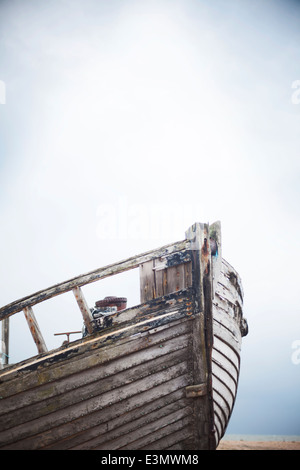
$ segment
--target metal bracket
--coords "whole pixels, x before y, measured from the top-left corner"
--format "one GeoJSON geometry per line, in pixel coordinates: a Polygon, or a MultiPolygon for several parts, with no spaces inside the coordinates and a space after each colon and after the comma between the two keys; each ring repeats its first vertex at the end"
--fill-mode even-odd
{"type": "Polygon", "coordinates": [[[201,383],[201,384],[189,386],[186,387],[186,397],[189,398],[194,398],[201,397],[207,394],[207,384],[205,383],[201,383]]]}
{"type": "Polygon", "coordinates": [[[72,334],[82,334],[82,331],[73,331],[71,332],[66,332],[58,333],[54,333],[55,336],[60,335],[67,335],[67,340],[65,341],[69,344],[70,341],[69,336],[72,334]]]}

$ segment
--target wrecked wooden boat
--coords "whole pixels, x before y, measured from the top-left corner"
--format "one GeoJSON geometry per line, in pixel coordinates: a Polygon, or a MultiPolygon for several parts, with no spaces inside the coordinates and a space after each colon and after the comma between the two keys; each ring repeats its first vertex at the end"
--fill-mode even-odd
{"type": "Polygon", "coordinates": [[[215,449],[225,432],[235,401],[239,377],[241,340],[247,333],[247,323],[242,314],[243,293],[239,275],[222,257],[220,222],[211,225],[196,223],[188,230],[183,240],[77,277],[12,303],[0,309],[0,318],[6,336],[8,317],[23,310],[38,348],[39,355],[13,365],[5,364],[0,373],[0,449],[112,449],[190,450],[215,449]],[[80,339],[48,352],[32,309],[35,304],[72,290],[84,319],[86,334],[80,339]],[[81,291],[84,285],[136,267],[140,270],[141,304],[131,308],[123,308],[122,301],[111,311],[94,317],[81,291]]]}

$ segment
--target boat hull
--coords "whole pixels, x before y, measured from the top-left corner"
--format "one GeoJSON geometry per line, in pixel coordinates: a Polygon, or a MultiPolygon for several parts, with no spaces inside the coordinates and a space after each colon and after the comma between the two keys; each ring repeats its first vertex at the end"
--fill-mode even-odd
{"type": "Polygon", "coordinates": [[[166,297],[156,302],[147,303],[125,314],[135,317],[134,324],[103,334],[74,343],[70,347],[20,364],[16,370],[1,375],[1,387],[0,448],[15,449],[162,449],[168,448],[191,449],[196,448],[195,429],[194,398],[187,398],[186,388],[194,384],[193,371],[193,332],[197,318],[192,312],[193,295],[191,290],[166,297]]]}
{"type": "Polygon", "coordinates": [[[212,352],[212,376],[214,412],[214,419],[216,443],[218,443],[225,433],[234,405],[237,393],[241,359],[241,353],[242,337],[247,334],[247,324],[243,318],[241,307],[243,303],[243,296],[241,288],[241,284],[237,273],[227,262],[223,260],[222,267],[215,296],[213,302],[213,332],[214,338],[212,352]]]}
{"type": "MultiPolygon", "coordinates": [[[[215,449],[225,432],[236,398],[240,366],[241,337],[247,333],[247,326],[242,314],[243,294],[239,275],[221,256],[221,243],[215,226],[213,234],[219,245],[212,256],[208,249],[208,227],[196,225],[188,232],[187,240],[152,254],[140,255],[141,305],[113,313],[107,325],[98,331],[90,324],[91,333],[79,340],[5,368],[0,372],[0,449],[32,449],[165,450],[192,450],[215,449]]],[[[3,317],[40,299],[42,295],[50,297],[60,289],[67,289],[82,282],[82,276],[2,308],[3,317]]],[[[118,270],[138,265],[137,261],[131,259],[117,265],[118,270]]],[[[115,266],[96,271],[98,276],[114,271],[115,266]]],[[[83,278],[95,277],[94,272],[83,278]]],[[[77,287],[76,295],[82,295],[77,287]]],[[[85,311],[85,319],[90,314],[85,311]]]]}

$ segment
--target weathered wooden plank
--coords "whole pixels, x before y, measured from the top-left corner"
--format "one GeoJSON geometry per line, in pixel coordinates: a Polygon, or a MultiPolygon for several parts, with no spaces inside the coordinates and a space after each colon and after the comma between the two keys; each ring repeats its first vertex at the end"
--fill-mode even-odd
{"type": "MultiPolygon", "coordinates": [[[[77,364],[78,367],[77,372],[64,366],[63,372],[60,365],[59,370],[67,375],[61,375],[57,378],[57,369],[50,371],[49,374],[53,381],[41,385],[37,388],[27,389],[27,391],[25,386],[23,391],[19,392],[16,399],[14,394],[14,390],[11,391],[12,395],[2,399],[2,403],[0,419],[0,428],[8,425],[8,420],[6,414],[20,409],[22,415],[22,408],[30,405],[33,413],[35,405],[48,400],[52,398],[59,400],[59,396],[71,392],[80,387],[88,386],[103,378],[110,378],[122,371],[126,371],[133,367],[147,362],[147,369],[151,371],[151,361],[155,362],[157,357],[163,357],[166,362],[168,360],[169,354],[176,359],[177,355],[182,359],[185,355],[185,349],[188,344],[189,332],[181,329],[175,329],[174,332],[175,337],[171,337],[165,341],[151,337],[151,344],[145,345],[143,349],[138,350],[129,346],[133,355],[128,355],[128,351],[124,347],[124,352],[118,356],[114,350],[111,361],[105,364],[105,369],[103,362],[99,361],[98,366],[94,365],[90,368],[86,361],[77,364]],[[123,359],[121,361],[117,360],[119,356],[123,359]]],[[[80,392],[75,394],[75,400],[80,396],[80,392]]],[[[22,416],[26,415],[26,409],[22,416]]],[[[74,365],[76,370],[76,362],[74,365]]]]}
{"type": "Polygon", "coordinates": [[[2,329],[1,334],[2,341],[1,342],[1,346],[0,355],[1,353],[0,360],[0,370],[8,364],[9,356],[9,318],[5,318],[1,323],[2,323],[1,328],[2,329]]]}
{"type": "MultiPolygon", "coordinates": [[[[45,397],[50,396],[52,392],[51,387],[52,387],[51,378],[54,374],[54,380],[59,380],[59,377],[62,378],[62,373],[59,373],[60,369],[61,368],[57,368],[50,372],[50,378],[47,378],[47,382],[49,385],[39,393],[39,388],[37,391],[37,400],[40,401],[43,399],[43,393],[45,393],[45,397]]],[[[128,344],[128,349],[131,349],[131,352],[138,351],[144,351],[147,346],[147,342],[145,337],[141,342],[138,338],[136,341],[138,342],[128,344]]],[[[162,347],[165,347],[167,352],[168,345],[165,343],[157,343],[155,337],[152,344],[155,348],[155,344],[162,344],[162,347]]],[[[97,360],[100,367],[101,363],[106,368],[107,362],[105,361],[97,360]]],[[[126,355],[130,354],[130,350],[126,351],[126,349],[123,356],[123,361],[125,362],[126,355]]],[[[66,385],[71,387],[73,381],[65,379],[66,381],[66,385]]],[[[41,375],[37,377],[37,382],[40,378],[42,382],[44,379],[44,372],[41,375]]],[[[118,354],[119,350],[114,348],[111,354],[118,354]]],[[[181,349],[181,346],[175,342],[176,347],[177,351],[181,349]]],[[[13,406],[14,400],[13,396],[10,400],[11,402],[10,406],[14,407],[13,406]]],[[[95,361],[94,365],[90,365],[94,368],[98,363],[95,361]]],[[[58,392],[63,388],[58,386],[60,385],[56,383],[59,389],[58,392]]],[[[82,366],[84,364],[84,360],[78,365],[82,366]]],[[[5,413],[5,409],[3,408],[1,413],[5,413]]],[[[107,356],[107,352],[103,351],[105,356],[107,356]]],[[[124,366],[125,368],[129,367],[126,363],[124,366]]],[[[70,374],[69,369],[67,369],[67,374],[70,374]]],[[[101,358],[101,351],[98,356],[101,358]]],[[[76,363],[74,363],[74,367],[76,368],[76,363]]],[[[183,341],[183,348],[184,346],[184,339],[183,341]]],[[[34,373],[30,375],[37,375],[34,373]]],[[[170,348],[172,344],[171,342],[170,348]]],[[[151,354],[151,350],[149,354],[151,354]]]]}
{"type": "Polygon", "coordinates": [[[98,379],[92,372],[89,376],[88,368],[105,365],[105,369],[101,368],[99,377],[110,373],[115,373],[119,370],[125,369],[144,360],[152,361],[158,354],[163,355],[173,350],[182,350],[186,345],[185,335],[191,330],[191,323],[188,319],[182,323],[176,322],[164,328],[160,327],[153,330],[150,340],[147,334],[130,337],[128,342],[114,344],[113,337],[111,344],[101,349],[92,347],[79,359],[78,357],[70,358],[61,364],[58,362],[50,363],[46,361],[46,369],[39,367],[38,371],[29,369],[27,375],[23,374],[22,384],[17,378],[1,386],[2,405],[4,401],[4,396],[18,393],[16,401],[13,396],[5,400],[6,406],[1,409],[5,413],[13,409],[27,405],[43,400],[60,393],[66,393],[77,387],[98,379]],[[122,357],[122,363],[111,362],[111,367],[107,362],[122,357]],[[94,360],[93,361],[89,351],[93,351],[94,360]],[[135,352],[134,358],[129,357],[135,352]],[[24,392],[31,388],[28,392],[24,392]]]}
{"type": "MultiPolygon", "coordinates": [[[[159,269],[155,270],[155,279],[156,293],[157,297],[165,296],[168,292],[167,279],[167,269],[163,268],[165,269],[159,269]]],[[[159,260],[155,260],[155,265],[159,264],[159,260]]]]}
{"type": "Polygon", "coordinates": [[[229,301],[234,307],[237,303],[242,306],[241,298],[238,294],[236,290],[231,287],[233,286],[228,285],[228,281],[226,282],[224,278],[224,280],[226,284],[219,281],[218,284],[216,291],[216,296],[224,299],[227,306],[229,301]]]}
{"type": "MultiPolygon", "coordinates": [[[[187,349],[182,348],[181,342],[187,347],[187,338],[181,336],[176,345],[172,342],[163,347],[151,348],[151,354],[147,354],[147,349],[145,352],[145,363],[144,358],[137,354],[132,355],[131,360],[131,364],[127,364],[122,356],[118,359],[117,364],[108,364],[104,372],[102,367],[90,369],[87,384],[82,379],[81,374],[69,377],[62,381],[52,383],[51,387],[53,390],[51,397],[46,397],[41,401],[44,392],[39,389],[36,393],[40,396],[40,401],[31,404],[27,406],[23,406],[11,410],[0,417],[0,429],[7,429],[16,423],[21,424],[31,420],[35,419],[51,412],[56,411],[99,395],[106,392],[133,382],[138,379],[145,378],[159,371],[165,371],[166,381],[168,376],[168,368],[180,364],[188,359],[187,349]],[[68,392],[62,393],[55,393],[55,389],[62,390],[64,386],[68,392]],[[136,362],[136,356],[139,356],[137,360],[141,362],[134,366],[131,365],[136,362]],[[171,353],[164,354],[166,346],[171,353]],[[180,349],[173,351],[178,345],[180,349]],[[151,363],[148,359],[153,356],[151,363]],[[119,370],[116,372],[117,365],[119,370]]],[[[87,377],[88,373],[83,376],[87,377]]],[[[20,399],[22,403],[22,397],[20,399]]]]}
{"type": "Polygon", "coordinates": [[[147,301],[191,287],[192,286],[190,253],[186,252],[182,252],[180,255],[177,253],[167,259],[159,258],[140,265],[140,278],[141,300],[143,302],[147,301]]]}
{"type": "MultiPolygon", "coordinates": [[[[105,415],[101,412],[89,416],[85,426],[80,418],[80,423],[85,432],[76,432],[75,423],[67,425],[70,428],[61,435],[63,427],[58,428],[58,436],[56,433],[55,438],[59,440],[45,447],[60,450],[64,449],[87,450],[100,444],[109,438],[113,435],[117,438],[124,433],[123,425],[128,432],[131,429],[141,428],[142,420],[151,420],[155,419],[156,413],[160,414],[165,407],[172,406],[177,404],[187,406],[187,401],[184,397],[184,390],[181,388],[180,379],[177,379],[172,382],[173,389],[175,382],[179,388],[174,391],[170,391],[168,387],[168,383],[163,384],[157,388],[155,398],[152,390],[150,399],[146,391],[138,396],[132,396],[128,400],[117,403],[112,407],[107,408],[105,415]]],[[[76,427],[78,425],[76,420],[76,427]]]]}
{"type": "Polygon", "coordinates": [[[221,229],[221,225],[220,221],[211,224],[209,228],[209,233],[211,249],[212,257],[211,255],[212,271],[212,297],[214,297],[217,289],[218,280],[219,280],[222,267],[222,248],[221,229]]]}
{"type": "Polygon", "coordinates": [[[195,294],[194,311],[198,313],[194,321],[193,336],[193,352],[192,352],[194,363],[194,384],[206,383],[208,394],[194,399],[194,410],[195,418],[198,422],[195,426],[195,445],[197,449],[206,448],[214,448],[215,442],[214,433],[213,410],[213,406],[211,398],[212,391],[211,353],[213,342],[212,320],[211,259],[209,240],[209,228],[207,224],[194,224],[186,233],[187,239],[190,239],[190,245],[192,249],[192,259],[193,287],[195,294]]]}
{"type": "MultiPolygon", "coordinates": [[[[147,425],[143,429],[143,434],[142,438],[140,430],[131,436],[130,436],[132,440],[125,445],[118,447],[119,450],[137,450],[142,449],[150,445],[153,450],[155,450],[155,441],[161,439],[178,430],[190,425],[192,420],[192,409],[189,407],[183,409],[168,416],[168,420],[169,424],[166,424],[165,418],[163,418],[147,425]]],[[[104,447],[97,447],[98,450],[102,448],[104,447]]],[[[185,438],[184,434],[182,438],[185,438]]]]}
{"type": "Polygon", "coordinates": [[[235,288],[241,298],[241,304],[243,301],[244,294],[241,279],[239,275],[235,269],[223,258],[222,261],[222,267],[221,271],[222,271],[224,275],[230,279],[231,283],[235,288]]]}
{"type": "Polygon", "coordinates": [[[82,291],[80,287],[76,287],[72,290],[75,297],[83,317],[84,323],[87,329],[88,333],[92,334],[93,330],[93,325],[92,323],[93,319],[92,315],[82,291]]]}
{"type": "MultiPolygon", "coordinates": [[[[218,336],[224,331],[220,329],[218,333],[216,330],[216,333],[214,337],[214,350],[215,350],[219,352],[228,360],[232,363],[237,370],[239,370],[240,366],[240,358],[239,351],[235,348],[232,345],[229,341],[226,341],[226,339],[225,332],[223,336],[218,336]],[[225,340],[224,338],[225,335],[225,340]]],[[[228,337],[230,338],[229,334],[228,337]]]]}
{"type": "Polygon", "coordinates": [[[26,307],[31,306],[73,289],[96,281],[118,273],[124,272],[137,267],[141,264],[153,259],[166,256],[172,253],[179,252],[188,248],[189,244],[189,240],[185,240],[166,245],[156,250],[152,250],[137,256],[132,257],[125,260],[102,267],[88,273],[77,276],[67,281],[55,285],[46,289],[41,290],[32,295],[27,296],[0,308],[0,320],[22,310],[26,307]]]}
{"type": "Polygon", "coordinates": [[[132,324],[132,327],[121,330],[117,330],[115,339],[114,332],[110,333],[104,332],[93,337],[74,342],[67,348],[60,348],[44,357],[32,358],[0,375],[0,395],[4,397],[18,392],[57,380],[65,375],[80,372],[99,364],[104,364],[120,355],[130,354],[135,350],[143,349],[148,346],[148,332],[157,332],[151,340],[153,345],[157,342],[163,342],[190,329],[189,321],[193,321],[193,317],[189,315],[189,311],[185,310],[184,303],[180,294],[177,303],[170,299],[163,315],[152,318],[152,310],[147,311],[141,321],[132,324]],[[22,381],[19,380],[19,373],[22,373],[22,381]]]}
{"type": "Polygon", "coordinates": [[[181,421],[182,427],[178,421],[172,428],[168,427],[164,428],[162,437],[157,436],[155,437],[160,437],[155,441],[149,442],[148,444],[143,446],[140,450],[186,450],[195,449],[194,445],[190,443],[193,442],[193,435],[192,431],[193,429],[192,420],[188,417],[181,421]]]}
{"type": "Polygon", "coordinates": [[[222,315],[226,314],[234,319],[236,307],[233,303],[227,302],[225,298],[220,295],[218,291],[217,290],[214,302],[214,314],[215,316],[216,309],[221,310],[222,315]]]}
{"type": "Polygon", "coordinates": [[[230,416],[234,401],[231,395],[228,391],[223,383],[219,381],[217,377],[214,377],[214,402],[218,403],[220,407],[223,411],[226,417],[226,422],[228,422],[229,416],[230,416]]]}
{"type": "Polygon", "coordinates": [[[214,348],[212,352],[212,368],[213,372],[214,370],[215,365],[217,365],[221,368],[225,369],[235,382],[235,386],[237,387],[239,372],[236,368],[236,367],[230,360],[226,360],[226,358],[218,351],[214,348]]]}
{"type": "MultiPolygon", "coordinates": [[[[236,380],[233,379],[231,375],[227,373],[227,371],[222,368],[218,365],[214,363],[213,366],[213,377],[217,377],[219,382],[225,385],[227,389],[229,389],[233,399],[233,401],[236,393],[237,387],[237,385],[236,380]]],[[[213,379],[213,387],[216,388],[215,385],[215,380],[213,379]]]]}
{"type": "Polygon", "coordinates": [[[171,293],[172,292],[176,292],[181,290],[185,288],[185,271],[184,264],[167,268],[167,291],[171,293]]]}
{"type": "Polygon", "coordinates": [[[156,298],[155,285],[155,275],[153,269],[154,263],[153,259],[147,262],[140,265],[140,290],[141,302],[143,303],[156,298]]]}
{"type": "Polygon", "coordinates": [[[48,351],[45,342],[38,324],[33,311],[31,307],[25,307],[23,311],[29,327],[31,333],[38,350],[39,353],[44,353],[48,351]]]}
{"type": "Polygon", "coordinates": [[[184,264],[185,272],[185,284],[186,288],[188,288],[192,286],[192,262],[189,262],[184,264]]]}
{"type": "MultiPolygon", "coordinates": [[[[188,402],[185,400],[179,400],[162,406],[163,400],[161,400],[161,406],[149,413],[144,413],[144,410],[139,410],[140,413],[136,419],[125,423],[120,418],[111,430],[107,430],[107,424],[105,423],[102,427],[101,434],[98,426],[99,435],[93,439],[89,439],[89,443],[84,443],[76,447],[76,450],[85,449],[83,450],[95,449],[99,450],[104,449],[118,449],[130,442],[134,441],[136,437],[141,435],[141,428],[144,436],[146,432],[152,426],[157,426],[157,422],[161,425],[169,422],[170,416],[176,413],[181,413],[181,410],[188,408],[188,402]]],[[[192,413],[192,409],[190,409],[190,414],[192,413]]],[[[164,398],[168,399],[168,395],[164,398]]]]}
{"type": "Polygon", "coordinates": [[[218,443],[223,436],[225,432],[226,426],[228,419],[228,415],[224,414],[223,410],[219,405],[219,403],[214,400],[214,415],[215,431],[217,435],[216,440],[218,443]]]}
{"type": "Polygon", "coordinates": [[[163,383],[154,389],[147,390],[108,407],[98,411],[90,415],[84,416],[75,421],[57,428],[54,437],[52,432],[45,433],[43,439],[45,443],[48,440],[47,448],[64,449],[87,449],[89,440],[96,438],[101,434],[102,430],[101,426],[104,425],[107,432],[138,419],[144,415],[146,419],[149,414],[179,400],[184,399],[185,393],[183,388],[187,378],[183,376],[163,383]],[[48,444],[51,439],[52,444],[48,444]]]}
{"type": "Polygon", "coordinates": [[[15,448],[14,443],[15,441],[17,448],[28,448],[29,443],[37,448],[37,446],[43,446],[47,444],[44,440],[43,437],[39,438],[39,434],[52,428],[57,427],[91,414],[101,409],[102,411],[106,407],[127,399],[134,395],[147,391],[148,393],[151,389],[155,390],[158,386],[182,376],[186,385],[188,385],[190,378],[189,374],[184,374],[187,366],[183,363],[172,367],[168,369],[168,380],[166,380],[166,374],[165,370],[156,373],[144,378],[125,385],[121,388],[108,391],[101,395],[101,400],[98,398],[92,398],[68,407],[62,410],[55,411],[47,415],[9,429],[5,431],[0,432],[0,448],[4,446],[6,449],[15,448]]]}
{"type": "Polygon", "coordinates": [[[220,312],[219,309],[214,313],[214,330],[217,334],[217,332],[222,332],[222,337],[224,333],[224,339],[226,338],[232,346],[238,351],[240,350],[241,336],[241,330],[240,332],[239,322],[236,322],[234,318],[230,317],[231,316],[224,315],[224,312],[220,312]]]}
{"type": "Polygon", "coordinates": [[[243,302],[243,294],[242,290],[239,286],[239,282],[237,277],[236,276],[236,272],[232,270],[228,271],[223,262],[222,267],[222,268],[220,272],[218,282],[221,286],[223,285],[228,290],[232,292],[229,295],[233,296],[233,300],[232,302],[238,301],[242,306],[243,302]]]}

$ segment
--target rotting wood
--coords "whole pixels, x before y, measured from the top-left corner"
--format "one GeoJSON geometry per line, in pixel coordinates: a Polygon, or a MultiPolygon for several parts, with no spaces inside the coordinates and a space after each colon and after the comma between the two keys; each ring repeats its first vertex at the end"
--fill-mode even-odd
{"type": "Polygon", "coordinates": [[[31,307],[25,307],[23,311],[29,327],[33,338],[35,343],[37,347],[37,349],[40,354],[48,351],[43,337],[36,319],[33,311],[31,307]]]}

